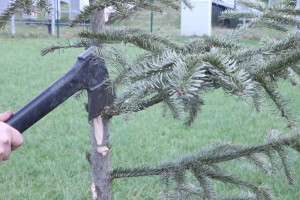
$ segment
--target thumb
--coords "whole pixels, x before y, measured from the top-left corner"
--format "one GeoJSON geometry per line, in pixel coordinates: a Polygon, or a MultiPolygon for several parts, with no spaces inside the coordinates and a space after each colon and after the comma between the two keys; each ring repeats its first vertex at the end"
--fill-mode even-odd
{"type": "Polygon", "coordinates": [[[0,115],[0,121],[7,121],[13,114],[14,113],[10,110],[9,110],[1,114],[0,115]]]}

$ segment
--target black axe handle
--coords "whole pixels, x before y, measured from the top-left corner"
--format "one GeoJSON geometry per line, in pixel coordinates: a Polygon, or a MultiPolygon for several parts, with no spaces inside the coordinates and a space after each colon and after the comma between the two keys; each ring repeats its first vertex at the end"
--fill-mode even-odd
{"type": "Polygon", "coordinates": [[[74,66],[62,77],[50,86],[40,94],[14,114],[14,115],[5,122],[10,125],[22,133],[38,121],[71,96],[79,90],[84,89],[81,84],[78,84],[80,77],[78,77],[79,70],[83,67],[81,66],[89,64],[90,58],[90,54],[88,55],[81,54],[78,59],[74,66]]]}
{"type": "Polygon", "coordinates": [[[71,70],[61,78],[54,83],[45,90],[26,105],[14,114],[6,123],[10,125],[22,133],[34,124],[39,120],[50,112],[60,104],[76,92],[78,91],[78,88],[75,88],[72,84],[73,75],[71,70]]]}

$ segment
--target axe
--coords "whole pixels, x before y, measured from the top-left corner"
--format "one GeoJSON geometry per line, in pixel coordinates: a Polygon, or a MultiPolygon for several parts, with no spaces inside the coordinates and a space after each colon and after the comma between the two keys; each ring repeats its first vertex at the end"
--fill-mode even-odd
{"type": "Polygon", "coordinates": [[[94,60],[92,54],[97,47],[92,46],[80,54],[76,62],[69,71],[26,105],[16,112],[6,123],[10,125],[22,133],[23,132],[38,121],[71,96],[81,90],[86,89],[88,94],[88,119],[91,120],[101,114],[104,107],[111,104],[113,101],[113,96],[111,91],[104,82],[108,77],[108,72],[103,62],[97,63],[94,60]]]}

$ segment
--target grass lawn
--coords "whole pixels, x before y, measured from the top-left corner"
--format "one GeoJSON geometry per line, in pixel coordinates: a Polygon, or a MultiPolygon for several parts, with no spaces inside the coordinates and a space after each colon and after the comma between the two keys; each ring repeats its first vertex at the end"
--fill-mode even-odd
{"type": "MultiPolygon", "coordinates": [[[[112,167],[132,167],[144,165],[156,165],[162,162],[177,159],[185,154],[194,152],[204,146],[219,140],[245,144],[252,144],[263,141],[265,133],[269,130],[277,129],[285,133],[289,131],[286,127],[286,121],[278,116],[268,104],[262,114],[254,115],[252,106],[239,101],[232,97],[224,94],[221,89],[204,95],[205,105],[196,122],[188,129],[168,116],[162,117],[160,104],[147,110],[136,114],[129,119],[118,117],[113,118],[110,125],[111,137],[111,161],[112,167]]],[[[87,100],[85,96],[79,100],[72,98],[68,100],[24,133],[24,145],[12,154],[10,160],[0,164],[0,199],[10,200],[29,199],[65,199],[69,200],[90,199],[90,170],[89,165],[85,158],[85,152],[90,150],[90,129],[83,103],[87,100]]],[[[0,40],[0,112],[10,108],[16,111],[58,78],[72,66],[82,49],[68,50],[64,52],[57,52],[44,57],[39,56],[39,49],[56,42],[56,38],[44,38],[36,37],[29,39],[25,37],[10,38],[5,34],[0,40]]],[[[246,165],[242,160],[224,165],[225,169],[229,172],[243,175],[247,179],[259,183],[263,182],[271,185],[278,199],[285,200],[296,200],[300,198],[299,186],[293,187],[288,186],[282,172],[274,177],[267,177],[250,165],[246,165]]],[[[161,191],[158,177],[154,177],[115,180],[113,184],[113,199],[123,200],[156,199],[161,191]]],[[[297,121],[300,121],[299,86],[292,87],[287,83],[282,82],[281,87],[285,94],[291,98],[291,102],[297,121]]],[[[296,180],[300,180],[299,155],[292,153],[291,159],[296,171],[296,180]]],[[[230,190],[229,194],[241,192],[221,184],[216,184],[217,190],[230,190]]],[[[126,46],[126,52],[136,51],[130,46],[126,46]]]]}

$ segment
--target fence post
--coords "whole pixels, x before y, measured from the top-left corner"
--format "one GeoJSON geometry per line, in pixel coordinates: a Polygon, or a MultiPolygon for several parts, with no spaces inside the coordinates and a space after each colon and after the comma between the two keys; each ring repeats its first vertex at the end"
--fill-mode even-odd
{"type": "Polygon", "coordinates": [[[51,18],[51,35],[54,36],[55,34],[55,8],[54,10],[55,6],[55,0],[52,0],[51,3],[52,3],[51,18]]]}
{"type": "Polygon", "coordinates": [[[11,30],[12,36],[15,36],[16,32],[15,27],[15,15],[12,15],[11,20],[11,30]]]}

